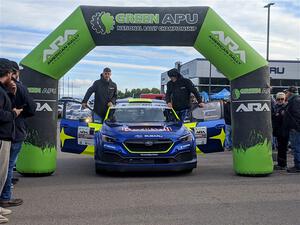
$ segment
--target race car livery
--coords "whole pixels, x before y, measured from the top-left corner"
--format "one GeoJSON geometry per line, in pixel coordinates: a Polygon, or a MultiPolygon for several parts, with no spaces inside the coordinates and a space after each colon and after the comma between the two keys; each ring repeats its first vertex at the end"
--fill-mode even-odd
{"type": "Polygon", "coordinates": [[[172,109],[167,107],[164,101],[159,100],[141,99],[126,99],[124,100],[119,100],[115,106],[109,109],[103,124],[92,123],[85,120],[91,120],[90,118],[68,119],[68,115],[63,117],[61,121],[61,151],[66,152],[94,155],[95,159],[96,171],[108,170],[113,171],[138,171],[161,170],[191,170],[196,167],[197,162],[196,151],[199,153],[203,152],[208,153],[222,151],[225,137],[224,128],[224,120],[219,118],[221,110],[219,104],[207,105],[205,109],[196,109],[192,111],[191,120],[183,124],[172,109]]]}

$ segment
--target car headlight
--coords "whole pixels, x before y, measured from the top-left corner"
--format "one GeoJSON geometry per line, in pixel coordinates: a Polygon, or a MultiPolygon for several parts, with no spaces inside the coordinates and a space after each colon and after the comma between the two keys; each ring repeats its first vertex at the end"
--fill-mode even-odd
{"type": "Polygon", "coordinates": [[[85,118],[85,120],[86,123],[91,123],[92,121],[93,120],[89,117],[85,118]]]}
{"type": "Polygon", "coordinates": [[[192,134],[189,134],[185,135],[179,138],[179,140],[183,142],[187,142],[192,140],[192,134]]]}
{"type": "Polygon", "coordinates": [[[116,141],[116,139],[112,137],[106,135],[102,135],[102,141],[111,143],[115,143],[116,141]]]}

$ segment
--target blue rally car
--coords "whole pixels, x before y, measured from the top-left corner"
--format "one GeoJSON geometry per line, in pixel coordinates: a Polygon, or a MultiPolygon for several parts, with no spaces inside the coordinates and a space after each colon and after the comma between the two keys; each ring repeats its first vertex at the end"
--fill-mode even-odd
{"type": "Polygon", "coordinates": [[[193,133],[183,125],[183,124],[178,118],[173,109],[167,107],[163,101],[159,100],[139,100],[127,100],[119,102],[116,106],[110,108],[102,127],[101,131],[95,135],[95,157],[96,171],[106,170],[129,171],[142,171],[165,170],[170,171],[191,170],[197,166],[196,145],[193,133]]]}
{"type": "Polygon", "coordinates": [[[223,146],[225,137],[224,128],[224,121],[221,117],[222,112],[220,104],[207,104],[204,110],[197,108],[192,111],[191,120],[183,123],[179,120],[174,110],[170,108],[161,100],[139,99],[126,99],[119,100],[115,106],[109,109],[102,125],[92,120],[92,113],[84,110],[73,112],[74,104],[70,105],[69,108],[65,104],[64,115],[60,127],[61,151],[66,152],[94,155],[96,172],[107,171],[192,171],[197,165],[197,159],[196,152],[200,153],[203,152],[207,153],[223,151],[223,146]]]}

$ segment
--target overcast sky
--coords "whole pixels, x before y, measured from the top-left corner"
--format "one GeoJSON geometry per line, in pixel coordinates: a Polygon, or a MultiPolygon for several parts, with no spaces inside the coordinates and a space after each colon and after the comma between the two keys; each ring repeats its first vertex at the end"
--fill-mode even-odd
{"type": "MultiPolygon", "coordinates": [[[[267,9],[262,7],[271,1],[261,0],[186,0],[182,1],[174,0],[125,0],[121,1],[111,0],[102,1],[90,0],[39,0],[0,0],[0,47],[1,57],[5,57],[18,62],[53,31],[78,5],[115,6],[207,6],[211,7],[238,33],[255,49],[265,58],[266,52],[267,9]]],[[[78,96],[83,95],[91,83],[98,78],[103,67],[109,66],[113,72],[112,79],[118,84],[118,88],[122,90],[135,88],[154,87],[160,88],[160,74],[174,66],[175,61],[187,62],[195,58],[203,57],[194,48],[178,47],[96,47],[64,76],[65,86],[68,79],[73,83],[74,95],[78,96]]],[[[270,52],[269,56],[270,60],[300,60],[300,0],[274,0],[275,4],[271,9],[270,52]]],[[[67,87],[64,92],[67,94],[67,87]]]]}

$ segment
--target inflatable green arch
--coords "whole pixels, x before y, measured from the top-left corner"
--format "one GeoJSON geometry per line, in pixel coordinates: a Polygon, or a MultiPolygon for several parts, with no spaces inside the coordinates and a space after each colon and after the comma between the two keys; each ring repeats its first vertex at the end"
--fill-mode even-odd
{"type": "Polygon", "coordinates": [[[51,174],[56,168],[57,118],[57,96],[58,80],[83,57],[96,46],[126,46],[140,45],[149,46],[192,46],[208,59],[211,63],[231,81],[233,129],[233,160],[235,173],[243,175],[262,175],[272,173],[273,169],[271,146],[271,131],[269,74],[267,61],[250,46],[209,7],[112,7],[80,6],[26,57],[20,62],[24,68],[22,78],[37,103],[37,114],[30,122],[30,135],[22,150],[17,163],[17,171],[26,174],[51,174]]]}

